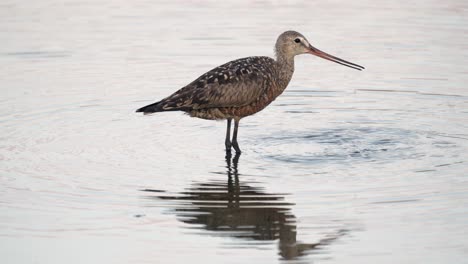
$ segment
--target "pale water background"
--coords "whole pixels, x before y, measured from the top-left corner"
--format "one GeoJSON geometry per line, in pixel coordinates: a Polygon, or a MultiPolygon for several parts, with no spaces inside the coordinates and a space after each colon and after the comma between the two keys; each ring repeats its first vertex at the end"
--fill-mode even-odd
{"type": "Polygon", "coordinates": [[[318,1],[233,2],[81,1],[4,1],[0,5],[0,263],[468,263],[468,20],[468,1],[318,1]],[[134,113],[135,109],[166,96],[215,66],[236,58],[254,55],[273,55],[273,46],[278,34],[289,29],[300,31],[319,49],[366,67],[362,73],[309,55],[297,56],[295,75],[287,90],[269,107],[257,115],[242,120],[239,135],[242,154],[239,160],[225,159],[224,146],[225,123],[193,119],[177,112],[145,116],[134,113]]]}

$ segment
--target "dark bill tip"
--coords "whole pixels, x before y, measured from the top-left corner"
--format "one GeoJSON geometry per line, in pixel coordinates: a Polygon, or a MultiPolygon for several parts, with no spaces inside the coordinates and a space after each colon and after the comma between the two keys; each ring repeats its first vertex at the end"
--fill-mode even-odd
{"type": "Polygon", "coordinates": [[[360,71],[366,68],[364,68],[364,67],[350,62],[339,58],[324,52],[311,46],[310,49],[309,53],[310,53],[317,56],[334,62],[360,71]]]}

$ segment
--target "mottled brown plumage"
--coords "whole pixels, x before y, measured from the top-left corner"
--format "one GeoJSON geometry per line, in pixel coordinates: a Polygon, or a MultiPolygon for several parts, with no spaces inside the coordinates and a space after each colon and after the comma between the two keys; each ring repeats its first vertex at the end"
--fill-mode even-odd
{"type": "Polygon", "coordinates": [[[304,36],[294,31],[287,31],[279,36],[275,46],[276,59],[265,57],[248,57],[232,61],[217,67],[204,74],[186,86],[160,101],[136,110],[145,114],[166,111],[183,111],[194,117],[213,120],[228,119],[228,129],[226,135],[226,150],[230,152],[231,144],[235,149],[240,154],[237,138],[238,123],[241,118],[257,113],[266,107],[282,93],[290,81],[294,71],[294,57],[299,54],[310,53],[355,69],[361,70],[363,67],[340,59],[325,53],[311,46],[304,36]],[[230,128],[232,118],[235,122],[232,144],[230,140],[230,128]]]}

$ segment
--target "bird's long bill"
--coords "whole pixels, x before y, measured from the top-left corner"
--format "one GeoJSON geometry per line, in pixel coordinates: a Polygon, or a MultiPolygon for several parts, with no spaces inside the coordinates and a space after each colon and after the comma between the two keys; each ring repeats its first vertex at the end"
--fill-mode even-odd
{"type": "Polygon", "coordinates": [[[334,62],[357,70],[362,70],[365,68],[364,67],[347,61],[331,55],[324,52],[318,49],[311,46],[309,48],[309,53],[317,56],[334,62]]]}

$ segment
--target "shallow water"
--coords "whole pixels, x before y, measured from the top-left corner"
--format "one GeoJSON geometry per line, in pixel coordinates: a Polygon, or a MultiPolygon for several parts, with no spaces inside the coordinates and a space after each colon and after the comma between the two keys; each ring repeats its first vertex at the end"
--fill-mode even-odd
{"type": "Polygon", "coordinates": [[[194,4],[145,1],[47,1],[33,2],[7,1],[0,4],[0,125],[0,254],[3,263],[360,263],[468,263],[468,133],[467,44],[468,6],[464,1],[431,1],[376,3],[372,1],[326,2],[295,1],[289,4],[261,2],[205,3],[194,4]],[[301,31],[317,48],[367,67],[362,73],[309,55],[296,58],[296,72],[287,90],[270,106],[256,115],[242,120],[239,135],[243,155],[226,157],[224,150],[225,123],[193,119],[178,112],[144,116],[133,113],[136,108],[166,96],[213,67],[232,59],[253,55],[272,55],[272,46],[278,34],[289,29],[301,31]]]}

